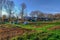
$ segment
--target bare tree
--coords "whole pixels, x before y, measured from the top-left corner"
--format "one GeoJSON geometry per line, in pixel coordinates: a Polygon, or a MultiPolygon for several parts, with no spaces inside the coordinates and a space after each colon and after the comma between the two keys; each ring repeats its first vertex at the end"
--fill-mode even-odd
{"type": "Polygon", "coordinates": [[[56,13],[54,16],[54,18],[59,19],[60,19],[60,13],[56,13]]]}
{"type": "Polygon", "coordinates": [[[44,14],[38,10],[36,11],[32,11],[30,14],[31,17],[44,17],[44,14]]]}
{"type": "Polygon", "coordinates": [[[23,21],[24,15],[24,11],[26,7],[26,4],[24,3],[21,4],[22,9],[21,14],[21,18],[23,21]]]}
{"type": "Polygon", "coordinates": [[[1,16],[2,18],[2,10],[6,3],[6,0],[0,0],[0,21],[2,20],[1,16]]]}
{"type": "Polygon", "coordinates": [[[0,0],[0,18],[2,14],[2,9],[5,4],[6,1],[4,0],[0,0]]]}
{"type": "Polygon", "coordinates": [[[11,15],[14,7],[14,3],[15,2],[11,1],[8,0],[5,8],[6,8],[6,9],[9,14],[9,20],[10,22],[11,15]]]}
{"type": "Polygon", "coordinates": [[[48,14],[47,17],[49,18],[53,18],[54,15],[52,14],[48,14]]]}

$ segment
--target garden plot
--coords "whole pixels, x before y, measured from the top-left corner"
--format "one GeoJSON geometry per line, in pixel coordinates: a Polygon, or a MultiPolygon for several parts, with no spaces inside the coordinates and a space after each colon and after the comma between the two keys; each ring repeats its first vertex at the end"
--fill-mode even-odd
{"type": "Polygon", "coordinates": [[[12,28],[4,28],[6,27],[2,28],[1,26],[0,31],[0,40],[7,40],[11,38],[16,36],[23,35],[25,33],[29,33],[33,32],[33,31],[29,29],[19,28],[18,27],[12,28]]]}

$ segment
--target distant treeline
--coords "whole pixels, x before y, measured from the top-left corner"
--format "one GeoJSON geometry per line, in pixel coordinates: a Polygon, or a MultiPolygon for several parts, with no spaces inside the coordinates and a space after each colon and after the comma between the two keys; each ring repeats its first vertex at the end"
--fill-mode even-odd
{"type": "MultiPolygon", "coordinates": [[[[26,4],[24,3],[22,3],[20,8],[21,8],[20,12],[16,14],[17,10],[15,8],[16,5],[15,4],[14,1],[11,0],[0,0],[0,19],[2,19],[3,22],[3,19],[7,19],[10,21],[13,19],[14,21],[16,19],[18,20],[18,19],[24,20],[25,19],[26,21],[27,17],[31,17],[33,20],[35,16],[35,20],[36,18],[39,19],[39,18],[43,18],[44,21],[44,17],[46,20],[49,19],[50,20],[50,19],[60,19],[60,13],[52,14],[52,13],[43,13],[43,12],[41,12],[40,10],[37,9],[38,10],[32,11],[29,13],[26,12],[26,9],[27,7],[26,7],[26,4]],[[5,9],[8,14],[8,17],[6,15],[1,16],[2,14],[2,10],[5,9]],[[15,12],[14,10],[16,10],[15,12]],[[28,16],[28,14],[30,15],[28,16]],[[14,16],[15,15],[15,16],[14,16]],[[26,17],[26,18],[25,18],[26,17]]],[[[19,6],[20,6],[20,5],[19,6]]]]}

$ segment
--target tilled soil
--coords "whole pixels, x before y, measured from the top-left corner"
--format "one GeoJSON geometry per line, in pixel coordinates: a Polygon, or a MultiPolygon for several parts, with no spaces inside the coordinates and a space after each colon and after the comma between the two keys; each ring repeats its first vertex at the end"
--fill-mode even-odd
{"type": "Polygon", "coordinates": [[[17,27],[13,28],[7,28],[3,27],[5,28],[1,27],[0,30],[0,40],[8,40],[13,37],[20,35],[24,35],[22,34],[26,32],[28,33],[33,31],[29,29],[19,28],[17,27]]]}
{"type": "Polygon", "coordinates": [[[56,30],[60,29],[60,25],[56,26],[55,26],[48,29],[49,30],[56,30]]]}

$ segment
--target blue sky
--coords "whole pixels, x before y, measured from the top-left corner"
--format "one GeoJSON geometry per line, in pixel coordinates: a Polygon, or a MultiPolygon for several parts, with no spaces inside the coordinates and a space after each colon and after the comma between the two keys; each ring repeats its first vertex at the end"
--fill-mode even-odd
{"type": "Polygon", "coordinates": [[[15,4],[17,11],[20,12],[17,10],[21,8],[21,3],[25,3],[27,8],[26,9],[27,12],[29,13],[34,10],[39,10],[45,13],[51,13],[60,12],[60,0],[13,0],[15,4]]]}

